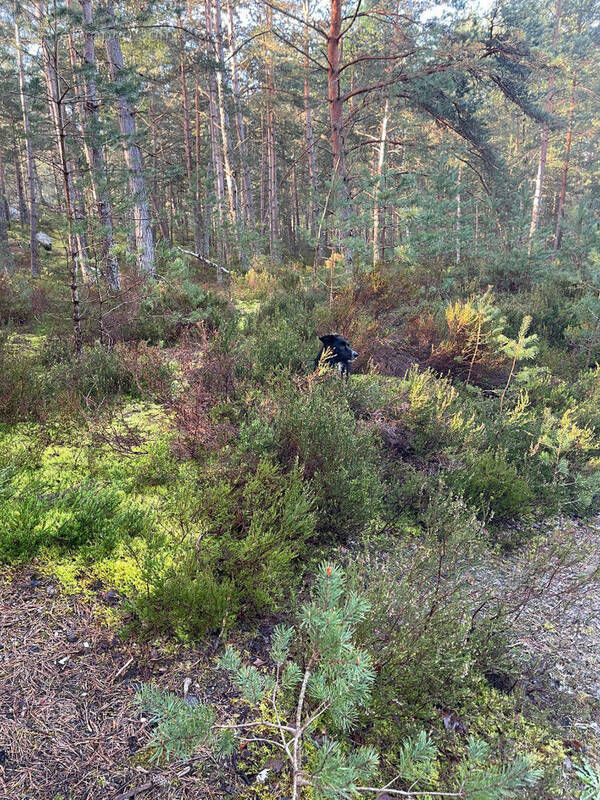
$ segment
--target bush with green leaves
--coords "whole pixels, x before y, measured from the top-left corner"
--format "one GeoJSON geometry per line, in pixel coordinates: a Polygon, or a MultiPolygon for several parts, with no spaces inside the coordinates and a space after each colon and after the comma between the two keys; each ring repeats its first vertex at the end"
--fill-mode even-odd
{"type": "Polygon", "coordinates": [[[299,462],[314,494],[318,529],[324,534],[341,541],[357,534],[376,518],[381,511],[384,488],[382,476],[380,451],[375,433],[357,420],[351,406],[356,402],[356,386],[350,391],[337,374],[330,372],[303,390],[285,387],[281,395],[281,404],[274,422],[276,446],[280,460],[285,464],[299,462]]]}
{"type": "Polygon", "coordinates": [[[243,463],[227,476],[198,477],[191,470],[180,474],[163,510],[168,521],[165,530],[151,532],[143,548],[134,554],[140,563],[145,589],[133,600],[136,614],[142,624],[150,628],[172,632],[181,638],[197,637],[232,623],[242,609],[247,616],[276,608],[286,600],[301,574],[300,561],[314,532],[312,501],[297,467],[285,472],[266,455],[255,464],[243,463]]]}
{"type": "Polygon", "coordinates": [[[254,378],[261,382],[266,381],[273,372],[282,370],[301,373],[310,372],[319,344],[315,331],[314,312],[316,301],[313,295],[303,292],[291,292],[284,294],[279,293],[265,302],[256,314],[249,320],[245,341],[241,346],[254,378]]]}
{"type": "Polygon", "coordinates": [[[197,284],[186,279],[181,281],[156,282],[141,302],[134,319],[127,325],[122,333],[123,338],[141,340],[155,345],[160,343],[171,345],[177,341],[184,331],[192,329],[200,323],[210,330],[216,330],[232,313],[225,299],[218,294],[205,290],[197,284]]]}
{"type": "MultiPolygon", "coordinates": [[[[370,612],[365,597],[347,590],[344,573],[338,566],[321,564],[310,601],[302,607],[296,627],[276,626],[271,643],[271,664],[265,671],[246,663],[238,653],[228,646],[219,662],[253,714],[243,722],[217,723],[213,709],[204,704],[193,706],[152,686],[144,686],[138,695],[139,705],[152,717],[155,724],[149,748],[154,759],[190,758],[200,750],[212,750],[223,759],[233,752],[240,739],[248,745],[256,743],[278,753],[287,766],[292,799],[342,800],[365,795],[391,794],[409,797],[424,794],[433,797],[444,794],[431,785],[439,752],[424,731],[399,745],[396,763],[398,772],[384,785],[377,786],[376,779],[380,773],[379,754],[368,745],[358,745],[347,736],[356,727],[364,710],[369,710],[375,673],[371,656],[357,645],[356,630],[370,612]]],[[[520,756],[505,764],[490,764],[487,744],[470,737],[462,760],[446,780],[455,797],[482,800],[505,800],[518,797],[538,780],[541,774],[520,756]]],[[[266,781],[270,772],[268,767],[262,772],[266,781]]]]}

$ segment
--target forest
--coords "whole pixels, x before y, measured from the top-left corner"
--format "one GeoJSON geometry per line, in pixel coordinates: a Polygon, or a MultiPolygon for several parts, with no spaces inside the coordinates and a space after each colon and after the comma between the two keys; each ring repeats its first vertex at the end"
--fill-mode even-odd
{"type": "Polygon", "coordinates": [[[600,0],[185,0],[8,0],[0,9],[0,800],[324,800],[458,798],[465,800],[600,800],[600,72],[600,0]]]}

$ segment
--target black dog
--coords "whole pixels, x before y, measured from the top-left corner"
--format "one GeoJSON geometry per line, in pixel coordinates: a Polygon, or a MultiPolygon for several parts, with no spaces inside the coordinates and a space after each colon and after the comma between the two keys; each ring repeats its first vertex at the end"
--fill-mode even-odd
{"type": "Polygon", "coordinates": [[[315,361],[314,366],[316,370],[321,362],[330,367],[337,366],[341,373],[348,377],[350,373],[350,364],[357,358],[358,353],[352,349],[348,341],[343,337],[337,334],[329,334],[319,337],[323,345],[320,352],[315,361]]]}

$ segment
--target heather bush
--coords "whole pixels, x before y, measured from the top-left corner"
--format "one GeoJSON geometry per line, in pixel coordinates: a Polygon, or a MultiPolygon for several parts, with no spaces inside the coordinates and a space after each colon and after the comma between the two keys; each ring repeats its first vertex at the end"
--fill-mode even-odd
{"type": "Polygon", "coordinates": [[[276,446],[279,458],[284,465],[299,463],[314,495],[318,529],[334,539],[344,541],[357,534],[378,516],[381,509],[383,490],[380,455],[376,434],[369,428],[358,421],[351,407],[347,386],[336,373],[329,373],[303,389],[287,388],[280,398],[281,404],[274,421],[276,446]]]}
{"type": "Polygon", "coordinates": [[[135,612],[141,624],[152,629],[172,632],[183,638],[198,636],[232,622],[242,610],[246,616],[278,608],[301,576],[300,559],[314,535],[314,520],[311,497],[302,481],[300,470],[295,467],[285,473],[266,456],[255,465],[242,463],[230,474],[201,478],[191,470],[180,476],[163,509],[169,522],[164,531],[152,531],[137,555],[145,588],[134,600],[135,612]]]}

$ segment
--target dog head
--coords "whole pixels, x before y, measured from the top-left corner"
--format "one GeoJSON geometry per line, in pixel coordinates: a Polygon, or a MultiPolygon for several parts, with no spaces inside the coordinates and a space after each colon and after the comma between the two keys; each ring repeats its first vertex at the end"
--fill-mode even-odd
{"type": "Polygon", "coordinates": [[[348,364],[354,361],[357,357],[358,353],[352,349],[348,341],[343,337],[338,334],[329,334],[319,337],[323,345],[324,349],[330,350],[331,354],[327,360],[332,364],[340,363],[341,364],[348,364]]]}

